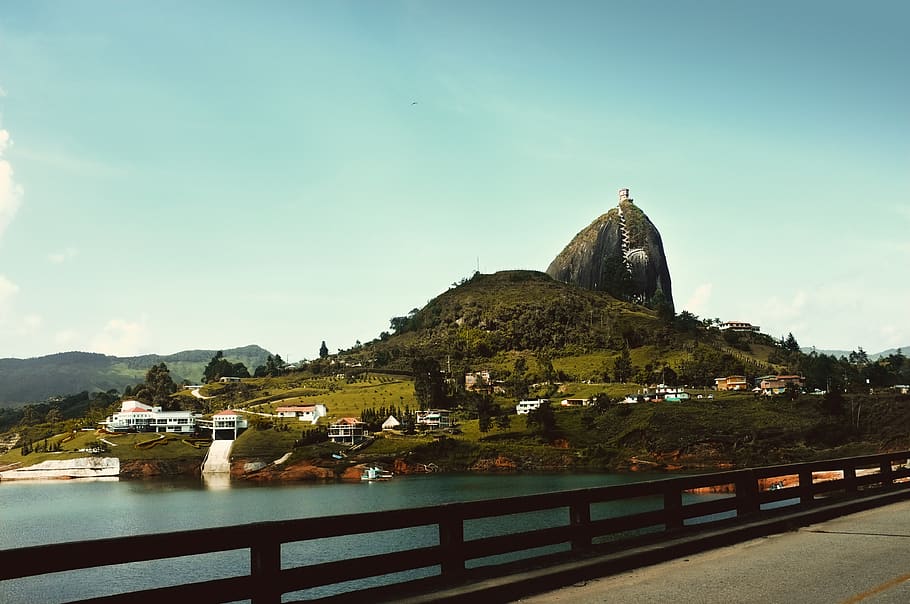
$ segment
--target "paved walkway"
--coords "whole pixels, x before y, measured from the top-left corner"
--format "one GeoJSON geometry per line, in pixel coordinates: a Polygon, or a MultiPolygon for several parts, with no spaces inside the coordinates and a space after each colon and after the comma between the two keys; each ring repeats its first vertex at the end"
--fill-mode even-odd
{"type": "Polygon", "coordinates": [[[733,603],[868,604],[903,604],[910,601],[910,502],[902,502],[845,516],[799,529],[693,555],[663,563],[593,580],[518,600],[528,604],[595,603],[733,603]]]}

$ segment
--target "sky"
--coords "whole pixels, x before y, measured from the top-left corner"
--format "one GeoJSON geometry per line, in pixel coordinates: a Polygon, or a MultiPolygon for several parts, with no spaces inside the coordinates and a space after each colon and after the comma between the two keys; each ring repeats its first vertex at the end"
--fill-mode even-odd
{"type": "Polygon", "coordinates": [[[380,2],[0,1],[0,357],[24,358],[78,349],[122,356],[258,344],[290,361],[317,357],[322,340],[334,351],[376,338],[395,317],[421,306],[476,270],[545,269],[573,236],[617,203],[617,189],[624,187],[662,233],[677,308],[705,318],[749,321],[776,338],[792,332],[802,346],[873,352],[910,344],[910,37],[910,4],[902,0],[862,2],[818,1],[380,2]]]}

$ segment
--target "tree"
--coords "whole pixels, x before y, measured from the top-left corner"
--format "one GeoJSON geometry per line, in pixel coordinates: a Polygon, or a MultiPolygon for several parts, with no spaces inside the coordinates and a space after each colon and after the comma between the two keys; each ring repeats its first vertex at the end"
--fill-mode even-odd
{"type": "Polygon", "coordinates": [[[319,357],[323,359],[328,357],[329,353],[329,350],[327,346],[325,341],[322,341],[319,351],[319,357]]]}
{"type": "Polygon", "coordinates": [[[512,396],[521,400],[526,398],[529,393],[529,386],[525,374],[527,367],[527,360],[523,357],[518,357],[515,362],[513,371],[507,382],[507,386],[512,396]]]}
{"type": "Polygon", "coordinates": [[[444,376],[436,359],[427,357],[414,359],[412,366],[414,377],[415,394],[421,409],[426,409],[438,406],[443,406],[445,394],[445,383],[444,376]]]}
{"type": "Polygon", "coordinates": [[[862,347],[858,347],[857,351],[851,352],[848,358],[849,362],[854,365],[863,366],[869,363],[868,355],[863,349],[862,347]]]}
{"type": "Polygon", "coordinates": [[[212,358],[204,370],[203,375],[203,383],[217,382],[221,377],[239,377],[241,378],[250,377],[248,370],[242,362],[232,363],[226,359],[221,351],[218,351],[212,358]]]}
{"type": "Polygon", "coordinates": [[[133,396],[140,399],[144,399],[154,406],[161,406],[163,410],[173,410],[177,409],[176,403],[172,402],[171,395],[177,391],[177,386],[171,377],[166,364],[162,362],[151,367],[147,372],[144,383],[139,385],[134,389],[133,396]]]}
{"type": "Polygon", "coordinates": [[[666,325],[669,325],[673,323],[675,315],[673,306],[666,298],[662,291],[657,291],[651,298],[649,302],[649,307],[655,310],[659,319],[666,325]]]}
{"type": "Polygon", "coordinates": [[[478,402],[477,408],[478,416],[478,424],[480,432],[484,433],[488,432],[492,424],[494,415],[492,400],[490,397],[483,396],[478,402]]]}
{"type": "Polygon", "coordinates": [[[531,432],[541,437],[548,438],[552,436],[556,426],[555,415],[553,410],[548,403],[540,405],[537,409],[532,409],[527,416],[526,425],[531,432]]]}
{"type": "Polygon", "coordinates": [[[62,421],[63,417],[59,409],[56,405],[51,407],[47,414],[45,418],[45,423],[54,423],[62,421]]]}
{"type": "Polygon", "coordinates": [[[498,415],[495,420],[496,428],[501,431],[505,431],[511,428],[511,417],[508,413],[504,412],[498,415]]]}
{"type": "Polygon", "coordinates": [[[698,316],[688,311],[682,310],[677,317],[676,315],[675,321],[677,328],[682,332],[686,333],[697,334],[698,328],[701,324],[698,316]]]}
{"type": "Polygon", "coordinates": [[[793,352],[797,352],[801,349],[797,341],[791,331],[786,338],[783,343],[783,348],[789,351],[793,352]]]}
{"type": "Polygon", "coordinates": [[[223,372],[223,365],[228,362],[223,357],[223,351],[217,351],[204,369],[203,374],[203,383],[208,383],[216,381],[225,376],[223,372]]]}
{"type": "Polygon", "coordinates": [[[631,360],[631,356],[627,346],[623,348],[623,349],[619,357],[614,361],[614,377],[616,381],[624,383],[633,375],[633,368],[631,360]]]}

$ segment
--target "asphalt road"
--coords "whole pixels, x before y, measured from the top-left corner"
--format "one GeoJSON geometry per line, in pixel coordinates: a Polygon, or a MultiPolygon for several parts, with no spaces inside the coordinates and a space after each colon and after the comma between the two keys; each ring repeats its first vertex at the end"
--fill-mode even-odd
{"type": "Polygon", "coordinates": [[[910,502],[903,502],[857,513],[789,532],[759,539],[616,575],[590,581],[518,600],[524,603],[632,603],[666,604],[707,603],[867,604],[905,604],[910,602],[910,502]]]}

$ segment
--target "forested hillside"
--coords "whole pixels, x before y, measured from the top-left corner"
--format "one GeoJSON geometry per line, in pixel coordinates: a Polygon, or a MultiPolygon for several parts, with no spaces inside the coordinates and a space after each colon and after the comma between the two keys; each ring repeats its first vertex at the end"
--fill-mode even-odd
{"type": "MultiPolygon", "coordinates": [[[[50,397],[68,395],[84,391],[93,392],[105,392],[112,389],[121,391],[126,387],[142,381],[150,367],[160,363],[166,363],[175,382],[189,381],[197,384],[202,378],[203,370],[216,351],[208,350],[191,350],[168,355],[146,355],[134,357],[117,357],[85,352],[68,352],[27,359],[0,359],[0,407],[18,406],[26,403],[43,401],[50,397]]],[[[258,365],[264,365],[270,353],[259,346],[251,345],[223,351],[225,358],[233,362],[242,362],[252,372],[258,365]]]]}

